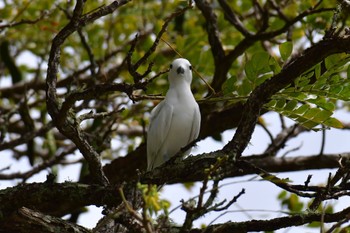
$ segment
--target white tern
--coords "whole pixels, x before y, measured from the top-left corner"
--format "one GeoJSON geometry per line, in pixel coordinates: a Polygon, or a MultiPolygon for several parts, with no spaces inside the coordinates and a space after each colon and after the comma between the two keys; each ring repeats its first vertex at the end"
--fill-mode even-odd
{"type": "MultiPolygon", "coordinates": [[[[164,100],[162,101],[152,110],[148,132],[147,143],[147,170],[150,170],[163,164],[188,144],[197,138],[199,133],[201,118],[199,107],[191,91],[192,73],[192,67],[189,61],[182,58],[174,60],[171,64],[168,76],[169,84],[169,90],[168,90],[164,100]]],[[[190,153],[189,149],[186,153],[190,153]]]]}

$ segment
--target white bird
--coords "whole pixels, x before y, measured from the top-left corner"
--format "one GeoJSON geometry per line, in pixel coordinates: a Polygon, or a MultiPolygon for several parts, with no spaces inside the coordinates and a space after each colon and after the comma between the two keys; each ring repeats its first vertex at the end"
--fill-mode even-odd
{"type": "MultiPolygon", "coordinates": [[[[198,137],[200,126],[201,117],[198,105],[193,95],[190,87],[192,80],[192,67],[189,61],[182,58],[174,60],[170,66],[170,69],[168,77],[169,83],[169,89],[164,100],[157,105],[151,112],[150,125],[148,130],[147,145],[147,170],[150,170],[163,164],[183,148],[198,137]]],[[[186,153],[190,153],[189,149],[186,153]]]]}

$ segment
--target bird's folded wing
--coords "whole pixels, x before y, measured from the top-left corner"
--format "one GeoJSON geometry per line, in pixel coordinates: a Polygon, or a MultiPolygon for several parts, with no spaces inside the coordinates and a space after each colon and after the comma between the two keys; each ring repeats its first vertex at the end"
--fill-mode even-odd
{"type": "Polygon", "coordinates": [[[173,107],[164,101],[163,101],[155,107],[152,111],[151,116],[151,122],[148,130],[147,145],[147,151],[148,169],[154,165],[156,160],[162,160],[163,156],[160,151],[163,144],[169,132],[173,114],[173,107]]]}
{"type": "Polygon", "coordinates": [[[199,108],[196,108],[193,119],[192,124],[190,135],[188,143],[192,142],[193,140],[197,139],[198,136],[200,131],[201,117],[200,113],[199,108]]]}

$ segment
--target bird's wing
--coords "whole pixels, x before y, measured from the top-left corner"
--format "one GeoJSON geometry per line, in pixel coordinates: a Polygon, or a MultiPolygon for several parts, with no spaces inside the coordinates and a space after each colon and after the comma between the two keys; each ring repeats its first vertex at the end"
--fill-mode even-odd
{"type": "Polygon", "coordinates": [[[150,125],[148,130],[147,145],[147,160],[148,166],[147,171],[153,168],[155,164],[163,163],[163,155],[160,154],[160,150],[169,131],[173,114],[173,107],[166,102],[167,101],[162,101],[152,110],[151,114],[150,125]]]}
{"type": "Polygon", "coordinates": [[[195,110],[193,119],[192,124],[192,126],[188,143],[192,142],[193,140],[197,139],[198,136],[200,131],[201,118],[200,111],[198,105],[197,106],[195,110]]]}

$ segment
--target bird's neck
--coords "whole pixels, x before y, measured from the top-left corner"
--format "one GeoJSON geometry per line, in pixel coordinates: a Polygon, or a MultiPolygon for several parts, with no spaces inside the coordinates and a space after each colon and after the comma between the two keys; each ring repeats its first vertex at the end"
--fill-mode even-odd
{"type": "Polygon", "coordinates": [[[167,93],[167,96],[178,99],[179,100],[183,99],[185,100],[189,98],[194,98],[189,84],[185,82],[179,82],[175,84],[170,84],[169,89],[167,93]]]}
{"type": "Polygon", "coordinates": [[[183,90],[190,89],[190,83],[189,83],[185,80],[184,79],[180,80],[179,79],[177,80],[173,80],[170,82],[169,83],[169,88],[177,89],[179,90],[183,90]]]}

